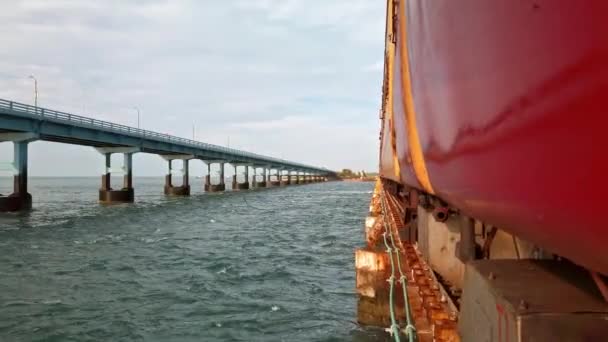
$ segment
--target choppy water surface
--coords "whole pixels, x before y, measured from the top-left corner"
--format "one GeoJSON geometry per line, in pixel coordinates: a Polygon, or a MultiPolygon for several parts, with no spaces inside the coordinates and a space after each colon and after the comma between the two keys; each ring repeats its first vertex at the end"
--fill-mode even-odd
{"type": "Polygon", "coordinates": [[[0,219],[0,341],[233,341],[374,341],[385,338],[382,333],[357,327],[353,250],[363,242],[362,227],[373,185],[369,183],[325,183],[238,193],[204,194],[198,181],[193,186],[193,195],[188,198],[165,198],[162,194],[162,179],[136,179],[136,204],[101,206],[96,202],[99,179],[95,178],[50,179],[32,178],[29,189],[34,197],[34,210],[27,214],[4,215],[0,219]]]}

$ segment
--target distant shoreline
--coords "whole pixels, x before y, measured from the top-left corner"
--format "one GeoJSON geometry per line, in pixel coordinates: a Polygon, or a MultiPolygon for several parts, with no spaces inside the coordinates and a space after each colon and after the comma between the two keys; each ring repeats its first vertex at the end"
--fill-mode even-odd
{"type": "Polygon", "coordinates": [[[370,177],[366,178],[351,178],[341,179],[342,181],[349,182],[373,182],[377,179],[374,177],[370,177]]]}

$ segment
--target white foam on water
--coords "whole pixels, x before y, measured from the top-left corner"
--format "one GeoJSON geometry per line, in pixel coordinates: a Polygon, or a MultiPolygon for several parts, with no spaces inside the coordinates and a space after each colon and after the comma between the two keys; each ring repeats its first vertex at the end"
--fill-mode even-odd
{"type": "Polygon", "coordinates": [[[275,305],[276,306],[272,306],[271,309],[273,312],[278,311],[280,308],[279,307],[275,305]]]}
{"type": "Polygon", "coordinates": [[[22,301],[18,300],[16,301],[11,301],[3,303],[3,306],[7,306],[22,305],[32,305],[36,303],[26,301],[22,301]]]}

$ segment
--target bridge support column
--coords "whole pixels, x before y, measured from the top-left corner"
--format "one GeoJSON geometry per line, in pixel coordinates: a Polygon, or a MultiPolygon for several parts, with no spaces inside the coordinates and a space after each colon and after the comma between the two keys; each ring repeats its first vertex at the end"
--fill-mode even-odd
{"type": "MultiPolygon", "coordinates": [[[[276,186],[280,186],[280,181],[279,170],[277,170],[277,173],[275,175],[275,180],[271,180],[270,182],[271,186],[276,187],[276,186]]],[[[273,177],[271,176],[270,176],[271,178],[273,177]]]]}
{"type": "Polygon", "coordinates": [[[272,170],[273,169],[269,168],[267,170],[267,187],[272,187],[273,185],[273,177],[272,170]]]}
{"type": "Polygon", "coordinates": [[[232,177],[232,190],[237,190],[237,183],[238,185],[237,178],[238,166],[236,165],[234,165],[234,175],[232,177]]]}
{"type": "Polygon", "coordinates": [[[238,185],[238,188],[242,190],[246,190],[250,188],[249,177],[249,166],[247,165],[245,165],[244,178],[245,176],[245,182],[238,185]]]}
{"type": "Polygon", "coordinates": [[[207,175],[205,176],[204,191],[207,192],[209,191],[211,182],[211,163],[207,163],[207,175]]]}
{"type": "Polygon", "coordinates": [[[261,182],[257,182],[256,185],[259,188],[263,188],[268,186],[267,179],[267,171],[266,167],[263,167],[262,170],[262,180],[261,182]]]}
{"type": "Polygon", "coordinates": [[[245,178],[245,182],[243,183],[239,183],[237,179],[238,169],[238,164],[233,165],[235,169],[235,173],[233,177],[232,188],[233,191],[247,190],[249,189],[248,172],[248,166],[244,164],[245,170],[244,174],[245,178]]]}
{"type": "Polygon", "coordinates": [[[133,190],[132,173],[132,153],[125,153],[123,156],[124,169],[123,184],[123,188],[133,190]]]}
{"type": "Polygon", "coordinates": [[[293,180],[293,184],[297,184],[296,185],[300,184],[300,176],[298,171],[297,173],[296,171],[295,176],[293,180]]]}
{"type": "Polygon", "coordinates": [[[134,191],[132,177],[132,155],[139,150],[138,149],[130,148],[98,148],[97,151],[104,155],[105,163],[105,172],[101,177],[101,186],[99,190],[99,202],[104,204],[119,203],[130,203],[134,201],[134,191]],[[114,153],[123,153],[124,159],[122,169],[116,172],[123,172],[123,185],[121,189],[116,190],[111,187],[111,174],[113,171],[111,167],[111,155],[114,153]]]}
{"type": "Polygon", "coordinates": [[[253,173],[252,184],[252,188],[257,188],[257,169],[254,165],[253,168],[253,173]]]}
{"type": "Polygon", "coordinates": [[[0,212],[12,212],[32,209],[32,196],[28,192],[28,146],[29,140],[23,140],[21,141],[13,141],[14,146],[13,167],[14,174],[13,179],[13,193],[7,196],[0,195],[0,212]]]}
{"type": "Polygon", "coordinates": [[[280,186],[287,186],[289,184],[287,180],[285,178],[284,180],[283,170],[280,170],[279,173],[279,180],[280,186]]]}
{"type": "Polygon", "coordinates": [[[193,156],[184,156],[180,157],[164,156],[168,163],[168,173],[165,177],[164,194],[170,196],[190,196],[189,173],[189,160],[193,156]],[[183,180],[181,186],[174,186],[172,183],[172,178],[173,170],[172,161],[176,159],[181,159],[183,162],[183,167],[182,174],[183,180]]]}
{"type": "Polygon", "coordinates": [[[224,172],[225,164],[223,161],[218,163],[220,168],[219,173],[219,184],[213,184],[211,183],[210,172],[210,166],[211,162],[209,162],[208,167],[209,173],[208,177],[209,181],[208,182],[208,187],[207,184],[205,190],[209,192],[221,192],[225,191],[225,174],[224,172]]]}

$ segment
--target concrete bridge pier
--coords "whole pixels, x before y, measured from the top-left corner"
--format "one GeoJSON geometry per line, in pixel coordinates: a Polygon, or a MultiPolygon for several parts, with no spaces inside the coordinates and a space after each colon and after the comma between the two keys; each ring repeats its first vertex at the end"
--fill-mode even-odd
{"type": "Polygon", "coordinates": [[[207,167],[207,175],[205,176],[204,189],[205,192],[208,192],[210,187],[211,181],[211,163],[206,163],[207,167]]]}
{"type": "Polygon", "coordinates": [[[97,151],[104,155],[105,163],[105,171],[101,178],[101,186],[99,190],[99,202],[104,204],[117,203],[130,203],[134,201],[134,191],[132,177],[132,158],[133,154],[139,151],[137,148],[126,148],[118,147],[116,148],[97,148],[97,151]],[[111,174],[114,172],[123,173],[123,185],[121,189],[113,189],[111,186],[111,174]],[[112,169],[111,164],[111,155],[114,153],[122,153],[124,159],[122,169],[112,169]]]}
{"type": "Polygon", "coordinates": [[[285,174],[284,176],[283,170],[279,170],[279,182],[280,186],[285,186],[289,185],[289,183],[285,178],[285,174]]]}
{"type": "Polygon", "coordinates": [[[272,187],[273,185],[273,178],[272,169],[270,168],[269,167],[266,171],[266,186],[268,187],[272,187]]]}
{"type": "Polygon", "coordinates": [[[271,181],[270,182],[271,186],[276,187],[280,186],[280,177],[279,172],[280,172],[277,168],[276,172],[278,172],[275,175],[275,180],[272,180],[272,175],[269,177],[271,177],[271,181]]]}
{"type": "Polygon", "coordinates": [[[245,168],[244,177],[245,175],[245,182],[243,183],[239,183],[237,179],[238,169],[239,164],[234,164],[234,172],[232,184],[232,190],[234,191],[247,190],[249,189],[249,182],[248,180],[249,176],[248,169],[248,165],[243,165],[245,168]]]}
{"type": "Polygon", "coordinates": [[[252,184],[252,188],[257,188],[257,170],[256,166],[254,166],[252,167],[253,171],[252,184]]]}
{"type": "Polygon", "coordinates": [[[124,164],[123,168],[124,172],[123,185],[121,189],[116,190],[111,187],[111,175],[112,171],[111,164],[111,158],[112,152],[104,153],[105,163],[105,172],[101,177],[101,186],[99,190],[99,202],[108,204],[111,203],[129,203],[134,201],[134,191],[132,183],[132,153],[124,153],[124,164]]]}
{"type": "Polygon", "coordinates": [[[293,184],[300,184],[300,172],[296,172],[293,182],[293,184]]]}
{"type": "Polygon", "coordinates": [[[189,159],[193,159],[193,156],[163,156],[163,158],[167,160],[168,164],[168,172],[165,177],[164,194],[170,196],[190,196],[189,171],[189,159]],[[174,186],[172,182],[173,168],[172,164],[173,160],[183,160],[183,168],[181,172],[183,180],[181,186],[174,186]]]}
{"type": "Polygon", "coordinates": [[[205,189],[205,191],[210,192],[221,192],[225,191],[225,175],[224,171],[225,169],[225,165],[224,161],[218,162],[220,168],[219,173],[219,184],[212,184],[211,181],[211,164],[214,162],[209,161],[207,162],[208,168],[208,174],[206,178],[205,189]]]}
{"type": "Polygon", "coordinates": [[[267,187],[267,171],[266,167],[263,167],[262,170],[262,181],[258,182],[256,182],[256,186],[259,188],[262,188],[267,187]]]}
{"type": "Polygon", "coordinates": [[[237,188],[237,183],[238,185],[237,178],[238,167],[237,165],[233,165],[234,169],[234,173],[232,177],[232,190],[236,190],[237,188]]]}
{"type": "Polygon", "coordinates": [[[273,186],[272,181],[273,177],[272,170],[273,169],[269,168],[265,170],[266,186],[267,187],[271,187],[273,186]]]}
{"type": "Polygon", "coordinates": [[[0,136],[0,141],[12,141],[14,146],[13,162],[11,166],[13,173],[13,191],[9,196],[0,195],[0,212],[10,212],[28,210],[32,208],[32,196],[28,192],[28,143],[35,140],[35,135],[28,133],[2,133],[0,136]]]}
{"type": "Polygon", "coordinates": [[[245,182],[238,185],[241,190],[250,188],[249,177],[249,165],[244,165],[245,169],[244,172],[245,182]]]}

